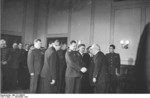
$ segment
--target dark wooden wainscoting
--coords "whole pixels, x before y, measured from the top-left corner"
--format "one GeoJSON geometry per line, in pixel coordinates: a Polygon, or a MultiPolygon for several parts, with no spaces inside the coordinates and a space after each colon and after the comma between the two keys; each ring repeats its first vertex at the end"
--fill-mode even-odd
{"type": "Polygon", "coordinates": [[[135,78],[134,74],[135,70],[135,66],[131,65],[121,65],[120,72],[120,76],[118,76],[118,93],[134,93],[134,85],[135,81],[134,76],[135,78]]]}
{"type": "Polygon", "coordinates": [[[6,41],[6,43],[8,48],[12,48],[12,45],[14,42],[19,43],[22,41],[22,37],[21,36],[11,35],[5,34],[1,34],[1,39],[7,40],[6,41]]]}

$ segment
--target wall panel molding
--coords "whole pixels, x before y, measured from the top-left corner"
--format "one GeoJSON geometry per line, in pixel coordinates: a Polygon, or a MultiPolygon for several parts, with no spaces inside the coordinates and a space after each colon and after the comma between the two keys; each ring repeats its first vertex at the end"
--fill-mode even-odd
{"type": "Polygon", "coordinates": [[[114,29],[115,15],[115,10],[112,6],[112,2],[111,4],[111,15],[110,19],[111,17],[110,22],[110,42],[108,43],[113,44],[114,44],[114,29]]]}
{"type": "Polygon", "coordinates": [[[52,10],[50,0],[47,1],[49,2],[45,5],[47,6],[46,13],[46,18],[45,27],[46,25],[45,29],[44,38],[45,38],[44,42],[45,40],[45,45],[47,45],[47,43],[46,38],[49,37],[67,37],[68,39],[68,43],[70,41],[71,27],[71,21],[72,15],[71,8],[68,13],[69,13],[68,16],[67,20],[68,18],[68,23],[67,32],[54,34],[50,34],[48,33],[49,23],[50,14],[50,10],[52,10]]]}
{"type": "Polygon", "coordinates": [[[26,20],[27,10],[27,6],[28,0],[24,0],[24,4],[23,13],[23,18],[22,31],[22,42],[25,43],[25,30],[26,26],[25,28],[26,24],[26,20]]]}
{"type": "Polygon", "coordinates": [[[35,8],[34,21],[33,34],[33,41],[36,37],[37,39],[37,30],[38,24],[39,10],[40,0],[36,0],[38,1],[34,3],[37,3],[35,4],[35,8]]]}
{"type": "Polygon", "coordinates": [[[68,22],[68,44],[71,40],[71,31],[72,19],[72,9],[69,9],[69,13],[68,22]]]}
{"type": "Polygon", "coordinates": [[[95,22],[94,24],[95,20],[95,8],[96,4],[95,6],[96,0],[92,0],[91,13],[90,26],[90,32],[89,41],[90,39],[89,44],[93,44],[94,38],[94,26],[95,22]]]}
{"type": "MultiPolygon", "coordinates": [[[[2,27],[1,30],[2,35],[3,34],[7,34],[12,35],[21,36],[22,37],[22,41],[24,44],[25,38],[25,30],[26,18],[27,4],[27,0],[24,0],[23,3],[23,10],[22,14],[23,12],[22,20],[22,24],[21,22],[22,26],[22,31],[20,32],[15,31],[11,30],[4,30],[2,27]]],[[[2,7],[2,12],[3,10],[4,4],[2,7]]],[[[5,18],[4,16],[3,18],[5,18]]],[[[4,0],[3,1],[4,3],[4,0]]]]}
{"type": "Polygon", "coordinates": [[[46,34],[46,37],[44,38],[49,37],[68,37],[68,34],[46,34]]]}
{"type": "MultiPolygon", "coordinates": [[[[120,11],[123,10],[123,11],[125,10],[140,9],[140,15],[139,17],[139,13],[138,16],[139,18],[140,16],[140,20],[138,20],[139,22],[138,24],[134,24],[138,26],[139,26],[138,37],[136,33],[135,36],[136,37],[131,37],[134,42],[132,43],[132,42],[131,40],[131,45],[134,43],[134,46],[131,47],[134,48],[132,47],[136,48],[131,50],[129,49],[125,51],[126,50],[120,50],[118,51],[122,51],[121,54],[122,56],[123,54],[123,58],[121,58],[121,62],[124,64],[128,64],[128,60],[126,59],[130,58],[130,56],[131,54],[126,53],[126,57],[124,52],[128,52],[126,51],[133,53],[132,55],[134,59],[133,60],[133,64],[135,63],[136,55],[136,54],[131,51],[135,50],[134,52],[136,51],[138,44],[138,38],[139,40],[141,33],[142,35],[143,29],[144,27],[147,22],[147,18],[148,18],[150,17],[146,15],[148,14],[150,15],[148,11],[147,13],[147,8],[150,7],[150,1],[148,0],[144,1],[141,1],[137,2],[139,1],[135,2],[135,1],[133,2],[129,1],[125,2],[121,2],[115,3],[112,2],[112,6],[111,19],[111,24],[110,24],[111,26],[110,31],[111,29],[110,37],[111,43],[115,43],[116,45],[116,41],[114,41],[119,39],[116,39],[117,34],[116,36],[115,33],[115,21],[117,20],[114,20],[119,18],[114,18],[119,15],[116,15],[116,12],[120,10],[120,11]]],[[[126,34],[128,36],[131,34],[128,34],[130,33],[126,34]]],[[[133,13],[130,13],[132,14],[134,13],[135,14],[133,10],[133,13]]],[[[133,36],[133,34],[130,35],[133,36]]],[[[126,21],[125,19],[124,21],[126,21]]],[[[128,33],[128,30],[127,31],[128,33]]]]}
{"type": "Polygon", "coordinates": [[[121,57],[121,63],[124,64],[128,64],[128,59],[131,58],[133,59],[133,64],[134,64],[136,57],[136,52],[138,44],[138,41],[140,37],[141,31],[142,21],[143,23],[142,14],[143,14],[142,11],[142,7],[137,6],[132,7],[128,6],[129,7],[118,8],[113,9],[112,15],[112,19],[113,19],[111,23],[112,27],[111,27],[112,29],[111,34],[113,41],[113,42],[116,46],[117,47],[116,51],[120,53],[121,57]],[[125,50],[121,48],[120,44],[120,40],[128,40],[130,41],[129,48],[130,49],[125,50]],[[132,25],[133,27],[133,28],[131,27],[132,25]],[[136,51],[133,51],[134,50],[136,51]]]}
{"type": "Polygon", "coordinates": [[[145,11],[145,20],[146,18],[145,23],[146,24],[150,22],[150,5],[148,6],[146,6],[145,11]]]}
{"type": "Polygon", "coordinates": [[[115,7],[127,6],[134,5],[145,5],[149,3],[150,3],[150,0],[131,0],[133,1],[129,0],[117,2],[115,2],[112,0],[112,6],[115,7]]]}
{"type": "Polygon", "coordinates": [[[56,34],[63,33],[61,34],[68,33],[68,27],[69,23],[68,25],[69,21],[68,23],[69,19],[68,21],[69,15],[69,11],[63,11],[55,10],[52,6],[52,2],[48,1],[50,2],[49,5],[48,20],[47,19],[48,23],[47,34],[56,34]]]}
{"type": "Polygon", "coordinates": [[[11,35],[22,36],[23,38],[24,34],[21,32],[12,31],[6,30],[1,30],[1,34],[7,34],[11,35]]]}
{"type": "Polygon", "coordinates": [[[45,39],[49,36],[51,36],[47,34],[48,30],[48,21],[49,15],[49,11],[50,7],[49,9],[50,4],[50,0],[48,0],[46,6],[46,16],[45,29],[44,37],[45,45],[44,46],[48,45],[47,44],[47,40],[45,39]]]}

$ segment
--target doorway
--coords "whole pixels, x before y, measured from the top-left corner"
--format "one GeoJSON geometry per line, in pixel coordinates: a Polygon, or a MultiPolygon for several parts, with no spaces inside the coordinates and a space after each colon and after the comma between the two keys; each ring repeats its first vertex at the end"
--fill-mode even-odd
{"type": "Polygon", "coordinates": [[[66,43],[67,45],[67,39],[68,41],[67,37],[48,37],[47,40],[47,46],[48,48],[48,43],[51,41],[59,40],[61,43],[66,43]]]}

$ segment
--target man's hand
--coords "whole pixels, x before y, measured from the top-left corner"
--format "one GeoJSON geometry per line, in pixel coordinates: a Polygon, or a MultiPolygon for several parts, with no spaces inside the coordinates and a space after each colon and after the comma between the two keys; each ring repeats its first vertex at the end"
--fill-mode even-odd
{"type": "Polygon", "coordinates": [[[5,65],[7,64],[7,61],[2,61],[2,64],[5,65]]]}
{"type": "Polygon", "coordinates": [[[55,80],[53,80],[49,83],[52,85],[55,84],[55,80]]]}
{"type": "Polygon", "coordinates": [[[118,76],[121,74],[117,73],[115,74],[118,76]]]}
{"type": "Polygon", "coordinates": [[[34,76],[34,73],[30,73],[30,76],[34,76]]]}
{"type": "Polygon", "coordinates": [[[88,70],[86,69],[88,68],[82,67],[80,71],[84,73],[88,70]]]}
{"type": "Polygon", "coordinates": [[[96,83],[96,78],[93,78],[93,83],[96,83]]]}

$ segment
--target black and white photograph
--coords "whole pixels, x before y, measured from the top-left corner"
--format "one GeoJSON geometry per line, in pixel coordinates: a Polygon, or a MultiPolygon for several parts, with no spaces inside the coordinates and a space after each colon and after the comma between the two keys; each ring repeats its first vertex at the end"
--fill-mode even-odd
{"type": "Polygon", "coordinates": [[[114,95],[114,96],[121,95],[119,98],[123,95],[128,95],[132,94],[136,96],[138,94],[150,95],[150,0],[0,0],[0,98],[7,98],[28,98],[33,95],[40,97],[55,95],[71,95],[67,98],[80,96],[81,97],[98,97],[102,95],[102,97],[114,95]]]}

